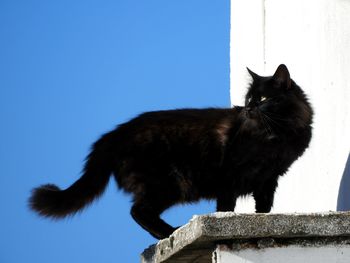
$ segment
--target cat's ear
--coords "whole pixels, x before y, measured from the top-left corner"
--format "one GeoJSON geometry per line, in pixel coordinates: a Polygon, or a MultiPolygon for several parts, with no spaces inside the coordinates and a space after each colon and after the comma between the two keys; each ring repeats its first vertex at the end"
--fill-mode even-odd
{"type": "Polygon", "coordinates": [[[255,81],[259,79],[260,78],[262,78],[260,76],[252,71],[247,67],[246,68],[247,70],[251,77],[252,77],[253,81],[255,81]]]}
{"type": "Polygon", "coordinates": [[[273,76],[273,80],[274,80],[278,87],[283,87],[287,89],[290,89],[291,87],[291,80],[289,72],[287,68],[284,64],[280,64],[282,65],[279,65],[276,71],[273,76]]]}

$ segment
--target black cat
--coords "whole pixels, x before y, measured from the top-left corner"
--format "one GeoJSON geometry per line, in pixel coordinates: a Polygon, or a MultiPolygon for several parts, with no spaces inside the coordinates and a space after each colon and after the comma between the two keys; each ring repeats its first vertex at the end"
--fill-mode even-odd
{"type": "Polygon", "coordinates": [[[245,107],[237,107],[225,109],[210,108],[206,109],[185,109],[149,112],[142,114],[128,122],[120,125],[114,130],[104,135],[93,145],[92,150],[87,158],[82,177],[66,190],[60,190],[57,186],[49,184],[34,189],[29,201],[32,209],[44,217],[61,218],[80,210],[100,195],[105,188],[112,173],[120,188],[132,194],[133,200],[131,215],[137,223],[155,237],[161,239],[170,235],[175,229],[160,218],[162,212],[175,204],[198,201],[200,198],[217,200],[217,211],[234,211],[237,197],[252,193],[256,202],[256,212],[263,213],[269,212],[272,206],[278,177],[284,174],[295,160],[302,155],[310,142],[313,111],[301,88],[292,80],[285,65],[280,65],[272,77],[262,77],[248,70],[253,80],[247,93],[245,107]]]}

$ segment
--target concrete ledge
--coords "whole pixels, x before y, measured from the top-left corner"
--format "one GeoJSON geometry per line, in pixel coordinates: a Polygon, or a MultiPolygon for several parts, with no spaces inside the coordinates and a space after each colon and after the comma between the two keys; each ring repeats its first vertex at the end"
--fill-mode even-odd
{"type": "Polygon", "coordinates": [[[225,213],[216,213],[207,215],[195,216],[191,219],[189,223],[180,228],[176,231],[168,238],[160,241],[144,251],[141,257],[143,263],[174,262],[210,262],[212,253],[215,249],[217,244],[242,244],[253,239],[262,239],[265,241],[258,241],[265,246],[271,246],[275,245],[275,241],[271,242],[268,240],[280,240],[279,244],[288,243],[288,240],[296,240],[296,242],[312,243],[315,244],[322,239],[326,242],[331,242],[336,243],[343,242],[350,243],[350,212],[336,212],[304,214],[238,214],[231,212],[225,213]]]}

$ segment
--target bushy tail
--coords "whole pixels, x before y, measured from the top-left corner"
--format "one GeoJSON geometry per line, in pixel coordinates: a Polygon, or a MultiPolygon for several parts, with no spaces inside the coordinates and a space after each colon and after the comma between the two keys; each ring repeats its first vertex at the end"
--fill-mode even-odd
{"type": "Polygon", "coordinates": [[[87,158],[83,174],[77,181],[68,188],[64,190],[60,190],[57,186],[50,184],[44,185],[37,188],[33,189],[29,202],[30,208],[42,216],[54,218],[63,218],[69,215],[76,213],[102,194],[108,183],[112,170],[112,160],[111,153],[106,148],[103,138],[96,142],[90,154],[87,158]]]}

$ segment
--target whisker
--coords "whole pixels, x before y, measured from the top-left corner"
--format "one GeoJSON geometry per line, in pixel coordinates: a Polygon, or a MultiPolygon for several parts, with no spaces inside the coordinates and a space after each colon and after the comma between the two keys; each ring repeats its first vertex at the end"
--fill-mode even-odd
{"type": "Polygon", "coordinates": [[[283,128],[283,126],[275,120],[266,114],[263,113],[264,117],[265,115],[266,120],[267,120],[273,123],[273,124],[283,128]]]}
{"type": "Polygon", "coordinates": [[[270,112],[266,111],[263,111],[264,114],[269,116],[271,118],[273,117],[275,119],[287,122],[289,122],[289,120],[285,118],[282,117],[282,116],[275,113],[270,112]]]}
{"type": "Polygon", "coordinates": [[[267,119],[265,115],[263,115],[263,119],[264,118],[268,128],[269,128],[270,134],[270,136],[273,132],[273,130],[271,124],[269,122],[268,117],[267,119]]]}
{"type": "Polygon", "coordinates": [[[265,118],[263,113],[260,111],[258,111],[259,115],[259,116],[262,121],[263,126],[267,134],[270,135],[272,134],[272,129],[269,124],[267,119],[265,118]]]}

